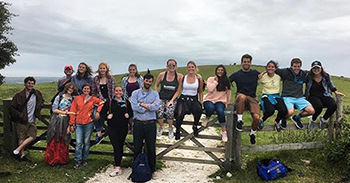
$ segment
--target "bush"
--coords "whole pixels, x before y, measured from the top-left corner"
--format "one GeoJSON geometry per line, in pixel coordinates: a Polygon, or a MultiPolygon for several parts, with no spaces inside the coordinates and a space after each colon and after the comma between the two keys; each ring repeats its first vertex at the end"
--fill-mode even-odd
{"type": "Polygon", "coordinates": [[[350,125],[345,123],[342,123],[342,132],[340,137],[331,142],[326,143],[324,150],[324,154],[326,159],[329,163],[335,164],[337,166],[333,166],[338,168],[342,175],[346,175],[345,176],[346,179],[350,179],[350,125]]]}

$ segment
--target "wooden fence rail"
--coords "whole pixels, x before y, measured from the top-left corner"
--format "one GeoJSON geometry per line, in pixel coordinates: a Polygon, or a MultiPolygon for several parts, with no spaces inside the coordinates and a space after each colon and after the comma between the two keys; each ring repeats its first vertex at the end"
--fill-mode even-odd
{"type": "MultiPolygon", "coordinates": [[[[324,146],[321,142],[308,142],[296,143],[274,144],[267,145],[242,147],[241,136],[242,132],[235,130],[237,119],[233,104],[229,104],[225,112],[227,119],[226,127],[227,129],[228,141],[223,148],[213,147],[206,147],[199,141],[196,139],[221,140],[220,136],[198,134],[200,135],[198,137],[194,137],[193,133],[189,133],[185,129],[181,128],[182,136],[181,140],[177,141],[173,144],[157,143],[155,147],[165,149],[157,154],[157,159],[171,161],[179,161],[196,163],[215,164],[226,171],[230,171],[241,168],[241,153],[264,151],[287,150],[300,149],[319,148],[324,146]],[[179,149],[205,152],[212,160],[165,156],[171,151],[175,149],[179,149]],[[187,146],[183,144],[188,140],[192,141],[197,146],[187,146]],[[220,153],[224,153],[224,159],[218,157],[212,152],[220,153]]],[[[3,145],[6,150],[10,152],[17,147],[18,141],[17,143],[16,127],[15,123],[11,122],[8,110],[12,99],[3,100],[3,133],[4,141],[3,145]]],[[[342,111],[342,100],[341,96],[336,96],[336,101],[338,108],[334,116],[330,120],[330,124],[328,127],[328,139],[331,140],[340,135],[341,131],[342,111]]],[[[42,132],[29,148],[35,150],[45,150],[45,147],[34,145],[40,140],[46,140],[47,127],[49,116],[47,115],[43,115],[44,119],[42,122],[47,126],[42,126],[38,125],[38,129],[45,132],[42,132]]],[[[207,127],[199,127],[199,133],[210,126],[218,126],[215,122],[217,121],[217,117],[209,121],[207,127]]],[[[112,152],[104,151],[90,151],[91,154],[112,155],[112,152]]],[[[274,130],[274,125],[268,125],[264,127],[263,131],[270,131],[274,130]]],[[[126,142],[125,146],[133,152],[133,143],[129,142],[126,142]]],[[[70,152],[74,153],[75,139],[72,139],[70,152]]],[[[288,124],[286,130],[297,130],[294,125],[288,124]]],[[[244,125],[243,132],[250,132],[250,127],[244,125]]],[[[183,125],[193,125],[194,122],[184,121],[183,125]]],[[[49,108],[52,106],[46,103],[43,108],[49,108]]],[[[124,156],[133,156],[133,153],[125,153],[124,156]]],[[[109,141],[104,140],[101,144],[109,144],[109,141]]],[[[307,128],[309,124],[303,124],[307,128]]],[[[168,135],[165,131],[162,135],[168,135]]]]}

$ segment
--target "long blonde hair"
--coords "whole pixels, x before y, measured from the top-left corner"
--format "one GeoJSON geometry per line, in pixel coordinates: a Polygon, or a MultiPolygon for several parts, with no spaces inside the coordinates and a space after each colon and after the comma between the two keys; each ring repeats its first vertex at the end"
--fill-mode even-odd
{"type": "Polygon", "coordinates": [[[107,63],[103,62],[101,62],[98,67],[98,70],[95,72],[98,73],[98,77],[101,78],[99,70],[100,67],[104,65],[106,67],[107,71],[106,72],[106,76],[107,78],[111,78],[112,77],[110,73],[110,69],[107,63]]]}

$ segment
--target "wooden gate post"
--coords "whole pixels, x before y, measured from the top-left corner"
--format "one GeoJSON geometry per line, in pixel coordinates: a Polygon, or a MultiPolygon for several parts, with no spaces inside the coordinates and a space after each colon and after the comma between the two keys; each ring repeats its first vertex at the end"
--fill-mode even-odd
{"type": "Polygon", "coordinates": [[[336,127],[335,132],[335,137],[337,138],[341,135],[341,131],[342,117],[343,106],[342,103],[342,96],[338,95],[336,95],[336,101],[337,107],[336,114],[335,125],[336,123],[335,129],[336,127]]]}
{"type": "Polygon", "coordinates": [[[4,124],[3,128],[4,132],[4,143],[3,141],[4,148],[7,152],[11,153],[18,145],[18,140],[16,130],[16,124],[10,120],[9,108],[11,104],[12,99],[6,99],[4,100],[3,101],[3,120],[4,124]]]}
{"type": "Polygon", "coordinates": [[[225,158],[224,167],[226,172],[231,172],[232,170],[232,163],[234,159],[233,156],[233,150],[234,152],[233,145],[233,132],[234,126],[233,128],[234,114],[234,105],[232,104],[228,104],[226,111],[227,111],[230,113],[227,115],[226,128],[228,139],[227,143],[225,145],[225,158]]]}
{"type": "Polygon", "coordinates": [[[233,165],[233,169],[241,169],[241,132],[237,131],[236,129],[237,117],[236,110],[234,110],[233,121],[233,125],[232,129],[233,133],[233,144],[232,148],[233,152],[233,158],[234,162],[233,165]]]}

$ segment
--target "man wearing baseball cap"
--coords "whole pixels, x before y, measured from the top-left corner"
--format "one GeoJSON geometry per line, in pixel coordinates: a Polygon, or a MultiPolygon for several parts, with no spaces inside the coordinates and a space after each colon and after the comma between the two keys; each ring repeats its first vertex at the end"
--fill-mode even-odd
{"type": "Polygon", "coordinates": [[[58,80],[57,85],[57,92],[53,98],[52,97],[51,103],[53,103],[55,98],[58,94],[64,90],[64,86],[68,83],[71,82],[71,79],[74,71],[72,65],[66,65],[65,64],[64,69],[65,76],[64,76],[58,80]]]}

